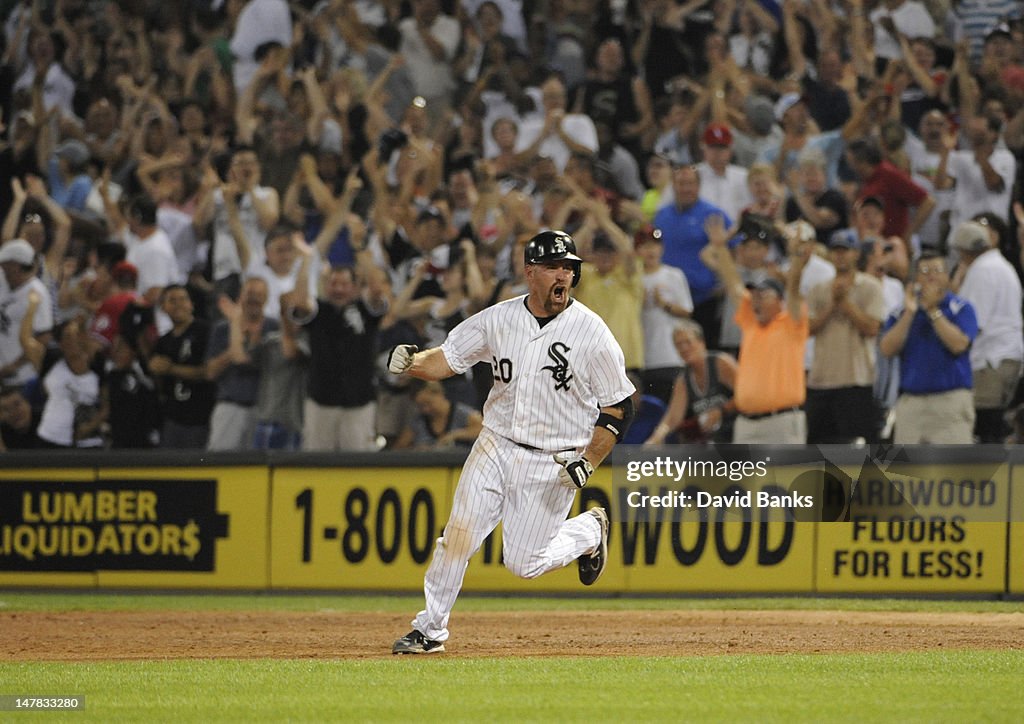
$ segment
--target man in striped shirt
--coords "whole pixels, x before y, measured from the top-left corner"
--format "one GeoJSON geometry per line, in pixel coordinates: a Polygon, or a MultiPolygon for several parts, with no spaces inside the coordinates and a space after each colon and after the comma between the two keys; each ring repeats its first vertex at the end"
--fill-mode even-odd
{"type": "Polygon", "coordinates": [[[623,352],[606,325],[595,313],[571,298],[570,292],[580,279],[581,265],[573,240],[562,231],[543,231],[529,241],[524,252],[529,293],[489,307],[458,325],[440,347],[420,352],[412,345],[400,345],[390,353],[389,371],[435,381],[459,374],[480,361],[491,362],[494,384],[484,407],[483,428],[467,459],[455,494],[450,517],[425,576],[425,607],[412,622],[413,630],[394,644],[393,654],[444,652],[449,614],[461,589],[467,563],[491,531],[502,522],[504,564],[516,575],[531,579],[579,560],[579,578],[584,585],[594,584],[603,571],[607,557],[608,516],[603,508],[594,508],[567,520],[576,493],[623,435],[633,412],[630,396],[636,391],[625,374],[623,352]]]}

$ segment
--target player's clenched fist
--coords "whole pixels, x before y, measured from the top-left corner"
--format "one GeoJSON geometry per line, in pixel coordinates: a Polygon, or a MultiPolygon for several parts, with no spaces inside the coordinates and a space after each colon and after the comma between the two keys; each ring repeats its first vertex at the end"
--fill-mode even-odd
{"type": "Polygon", "coordinates": [[[562,467],[558,474],[558,482],[563,486],[574,489],[578,489],[585,486],[589,478],[593,474],[594,469],[590,462],[584,457],[580,456],[575,459],[566,459],[555,453],[553,456],[554,461],[562,467]]]}
{"type": "Polygon", "coordinates": [[[400,374],[406,371],[412,364],[414,355],[420,349],[415,345],[398,345],[391,350],[388,359],[388,370],[393,374],[400,374]]]}

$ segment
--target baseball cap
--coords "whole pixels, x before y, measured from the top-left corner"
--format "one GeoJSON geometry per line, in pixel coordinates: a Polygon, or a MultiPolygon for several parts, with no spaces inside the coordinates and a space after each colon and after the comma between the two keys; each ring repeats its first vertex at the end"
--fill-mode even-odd
{"type": "Polygon", "coordinates": [[[672,159],[666,153],[655,150],[647,158],[647,163],[655,162],[659,162],[670,165],[672,164],[672,159]]]}
{"type": "Polygon", "coordinates": [[[815,167],[823,169],[827,167],[827,158],[824,153],[820,148],[812,146],[807,146],[798,154],[797,161],[799,167],[815,167]]]}
{"type": "Polygon", "coordinates": [[[55,155],[59,158],[64,159],[74,166],[79,166],[87,162],[91,156],[87,146],[83,142],[76,139],[69,139],[59,144],[55,150],[55,155]]]}
{"type": "Polygon", "coordinates": [[[727,125],[718,123],[712,123],[707,126],[703,135],[703,141],[706,146],[721,146],[728,147],[732,145],[733,139],[732,133],[730,129],[727,125]]]}
{"type": "Polygon", "coordinates": [[[880,197],[872,195],[873,196],[867,196],[859,200],[858,205],[859,208],[869,205],[873,205],[879,209],[884,211],[884,202],[880,197]]]}
{"type": "Polygon", "coordinates": [[[749,241],[756,241],[766,244],[771,244],[777,239],[777,233],[772,219],[763,215],[745,211],[741,217],[736,240],[739,244],[749,241]]]}
{"type": "Polygon", "coordinates": [[[855,249],[860,246],[856,231],[852,229],[841,229],[830,235],[828,242],[828,248],[833,249],[837,248],[848,249],[855,249]]]}
{"type": "Polygon", "coordinates": [[[445,221],[445,217],[436,206],[431,205],[422,209],[417,216],[416,223],[419,224],[429,220],[445,221]]]}
{"type": "Polygon", "coordinates": [[[774,107],[774,115],[776,120],[781,122],[786,112],[799,103],[803,101],[802,96],[798,93],[787,93],[780,97],[774,107]]]}
{"type": "Polygon", "coordinates": [[[984,38],[985,42],[987,42],[994,37],[1002,36],[1012,40],[1012,34],[1008,24],[1004,22],[1000,22],[989,29],[984,38]]]}
{"type": "Polygon", "coordinates": [[[784,286],[780,281],[772,277],[766,277],[758,282],[747,285],[747,288],[753,291],[774,291],[780,298],[784,296],[784,286]]]}
{"type": "Polygon", "coordinates": [[[111,276],[120,283],[125,282],[133,284],[138,280],[138,270],[136,266],[129,262],[125,261],[119,261],[111,269],[111,276]]]}
{"type": "Polygon", "coordinates": [[[975,253],[987,250],[991,245],[988,231],[986,227],[976,221],[967,221],[960,224],[954,231],[950,238],[950,245],[957,250],[975,253]]]}
{"type": "Polygon", "coordinates": [[[26,241],[22,239],[15,239],[7,242],[0,246],[0,263],[13,262],[25,266],[31,266],[35,261],[35,252],[32,246],[26,241]]]}
{"type": "Polygon", "coordinates": [[[752,95],[747,97],[745,104],[745,112],[747,119],[755,133],[762,136],[770,133],[775,122],[772,102],[766,97],[759,95],[752,95]]]}

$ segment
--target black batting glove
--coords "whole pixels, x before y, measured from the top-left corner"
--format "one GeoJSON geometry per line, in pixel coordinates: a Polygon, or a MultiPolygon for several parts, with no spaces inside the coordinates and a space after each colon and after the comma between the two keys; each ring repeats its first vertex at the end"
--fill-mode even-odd
{"type": "Polygon", "coordinates": [[[571,489],[578,489],[583,488],[594,471],[594,466],[582,455],[574,459],[566,459],[555,453],[552,459],[562,467],[558,474],[558,482],[562,485],[571,489]]]}

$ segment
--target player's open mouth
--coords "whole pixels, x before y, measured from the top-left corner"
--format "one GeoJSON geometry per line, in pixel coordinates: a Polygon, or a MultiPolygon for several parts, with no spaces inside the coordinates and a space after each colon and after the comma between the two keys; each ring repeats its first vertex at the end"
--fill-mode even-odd
{"type": "Polygon", "coordinates": [[[552,293],[555,300],[561,302],[566,300],[567,291],[567,287],[560,285],[556,285],[553,289],[552,293]]]}

